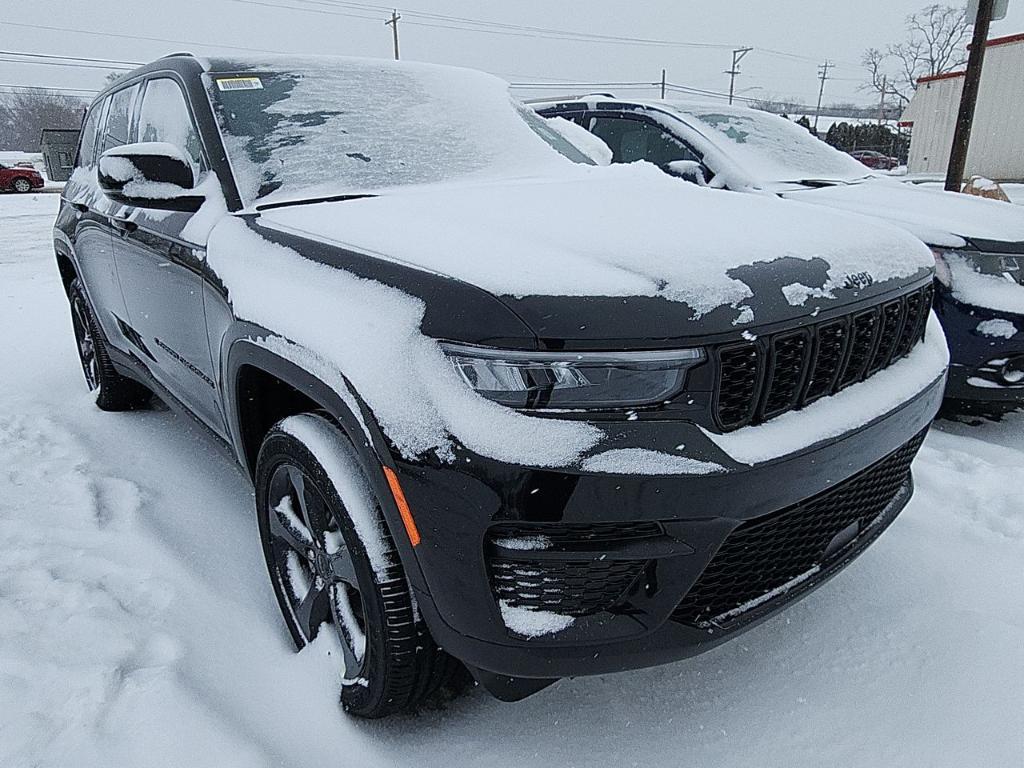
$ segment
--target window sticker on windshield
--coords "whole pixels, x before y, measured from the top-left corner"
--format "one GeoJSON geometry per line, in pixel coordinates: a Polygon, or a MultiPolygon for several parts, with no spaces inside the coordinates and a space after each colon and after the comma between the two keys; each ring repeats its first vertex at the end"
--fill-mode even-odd
{"type": "Polygon", "coordinates": [[[262,89],[263,85],[259,77],[230,77],[228,78],[218,78],[216,81],[219,91],[251,90],[262,89]]]}

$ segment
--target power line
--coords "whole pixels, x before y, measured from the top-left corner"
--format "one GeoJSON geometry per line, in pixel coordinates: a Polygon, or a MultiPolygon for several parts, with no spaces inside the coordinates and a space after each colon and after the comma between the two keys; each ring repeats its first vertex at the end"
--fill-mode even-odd
{"type": "Polygon", "coordinates": [[[215,49],[243,51],[266,54],[294,55],[298,52],[229,45],[225,44],[142,36],[133,34],[116,33],[27,23],[2,20],[0,25],[49,31],[56,31],[102,37],[125,39],[134,41],[159,42],[173,45],[196,46],[215,49]]]}
{"type": "MultiPolygon", "coordinates": [[[[709,49],[730,49],[729,45],[721,44],[608,35],[576,31],[502,23],[470,18],[403,10],[404,20],[409,25],[523,37],[534,37],[604,43],[709,49]],[[412,19],[426,19],[426,21],[417,21],[412,19]]],[[[237,3],[328,15],[370,19],[375,17],[362,16],[331,9],[341,8],[391,13],[392,9],[386,6],[318,0],[292,0],[292,2],[320,7],[311,8],[298,5],[285,5],[265,0],[227,0],[237,3]]]]}
{"type": "Polygon", "coordinates": [[[74,61],[101,62],[112,64],[124,64],[132,66],[139,66],[141,62],[128,61],[113,59],[62,55],[54,54],[44,54],[33,52],[12,51],[0,50],[0,54],[52,59],[74,61]]]}

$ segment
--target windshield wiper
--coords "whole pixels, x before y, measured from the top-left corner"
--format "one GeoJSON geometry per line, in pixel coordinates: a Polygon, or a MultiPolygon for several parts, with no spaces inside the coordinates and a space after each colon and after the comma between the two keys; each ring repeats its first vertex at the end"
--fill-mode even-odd
{"type": "Polygon", "coordinates": [[[377,194],[363,193],[359,194],[342,194],[319,197],[307,198],[303,198],[255,205],[255,211],[261,211],[290,206],[343,201],[377,197],[377,194]]]}

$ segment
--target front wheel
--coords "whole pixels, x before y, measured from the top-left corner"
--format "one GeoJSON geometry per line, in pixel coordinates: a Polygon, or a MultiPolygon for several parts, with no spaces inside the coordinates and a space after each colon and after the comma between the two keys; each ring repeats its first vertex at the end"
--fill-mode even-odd
{"type": "Polygon", "coordinates": [[[27,179],[19,178],[13,181],[11,187],[15,192],[22,193],[26,193],[32,191],[32,185],[27,179]]]}
{"type": "Polygon", "coordinates": [[[341,652],[341,699],[345,710],[360,717],[377,718],[417,708],[451,678],[459,663],[436,646],[418,612],[406,576],[379,502],[359,462],[355,446],[331,421],[315,413],[286,418],[268,432],[257,459],[256,490],[258,521],[265,558],[281,612],[298,650],[311,642],[322,631],[332,632],[341,652]]]}

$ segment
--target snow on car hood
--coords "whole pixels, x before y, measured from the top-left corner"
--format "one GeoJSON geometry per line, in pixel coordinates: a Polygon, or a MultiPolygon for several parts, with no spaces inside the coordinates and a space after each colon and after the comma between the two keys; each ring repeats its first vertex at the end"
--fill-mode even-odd
{"type": "Polygon", "coordinates": [[[912,184],[881,178],[874,178],[860,183],[784,192],[785,198],[877,217],[905,229],[930,245],[955,248],[963,247],[967,239],[977,238],[1007,242],[1024,242],[1024,208],[974,196],[923,188],[912,184]]]}
{"type": "MultiPolygon", "coordinates": [[[[733,306],[738,323],[756,320],[746,303],[755,293],[738,272],[745,266],[789,258],[825,264],[817,285],[802,286],[827,296],[852,278],[878,283],[912,276],[933,264],[931,254],[916,240],[895,229],[843,214],[823,214],[820,210],[776,200],[702,189],[667,176],[654,166],[642,164],[590,167],[552,179],[538,178],[487,183],[412,187],[369,198],[263,210],[259,224],[321,239],[456,278],[500,296],[653,296],[687,304],[697,318],[722,306],[733,306]]],[[[780,272],[778,290],[787,284],[785,269],[780,272]]]]}

